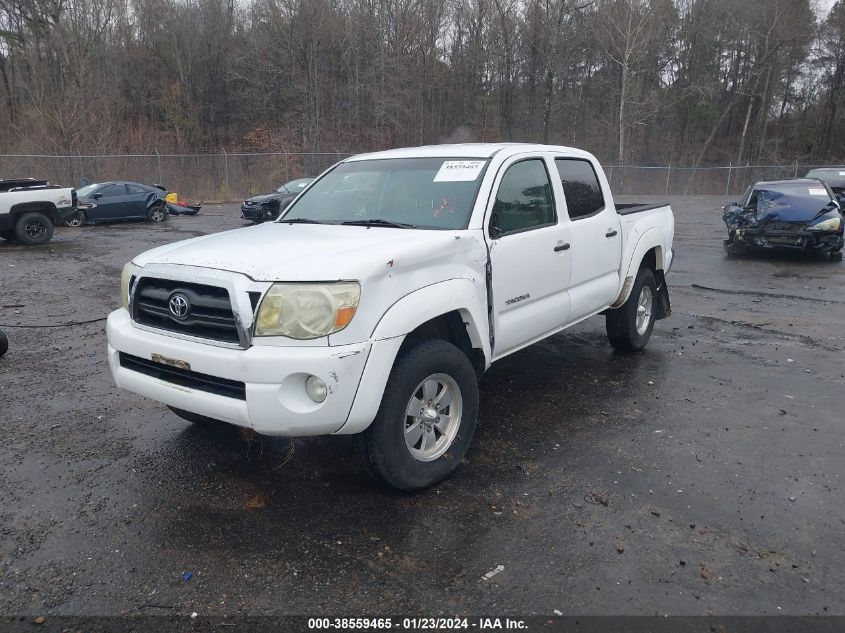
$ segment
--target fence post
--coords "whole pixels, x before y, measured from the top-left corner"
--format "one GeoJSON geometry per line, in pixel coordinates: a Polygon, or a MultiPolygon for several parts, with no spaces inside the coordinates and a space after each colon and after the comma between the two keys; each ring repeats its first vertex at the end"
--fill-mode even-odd
{"type": "Polygon", "coordinates": [[[732,160],[729,164],[729,168],[727,182],[726,186],[725,195],[727,198],[730,194],[729,193],[730,189],[732,174],[732,160]]]}
{"type": "Polygon", "coordinates": [[[669,186],[671,171],[671,163],[670,163],[667,168],[667,172],[666,179],[664,195],[668,195],[669,190],[669,186]]]}
{"type": "Polygon", "coordinates": [[[796,159],[795,164],[794,178],[796,178],[798,177],[798,173],[799,165],[798,167],[798,162],[796,159]]]}
{"type": "Polygon", "coordinates": [[[612,162],[609,166],[609,173],[608,182],[611,189],[612,191],[613,187],[613,164],[612,162]]]}
{"type": "Polygon", "coordinates": [[[230,189],[229,174],[228,155],[224,147],[222,149],[224,157],[224,182],[226,191],[228,196],[230,189]]]}
{"type": "Polygon", "coordinates": [[[290,180],[289,167],[289,160],[288,153],[285,147],[283,146],[282,145],[282,149],[285,155],[285,182],[288,182],[290,180]]]}
{"type": "Polygon", "coordinates": [[[84,178],[84,174],[82,157],[81,152],[77,148],[77,152],[79,171],[79,186],[83,186],[81,184],[84,178]]]}
{"type": "Polygon", "coordinates": [[[159,152],[156,147],[154,150],[157,160],[157,172],[158,176],[157,181],[159,184],[163,184],[162,170],[161,163],[161,157],[159,152]]]}

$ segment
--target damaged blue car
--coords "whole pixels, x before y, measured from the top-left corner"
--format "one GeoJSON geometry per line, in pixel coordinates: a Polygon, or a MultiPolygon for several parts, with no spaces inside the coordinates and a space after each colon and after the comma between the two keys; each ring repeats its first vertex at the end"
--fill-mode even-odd
{"type": "Polygon", "coordinates": [[[724,241],[726,252],[731,255],[745,252],[750,249],[793,251],[817,254],[835,261],[841,261],[843,244],[843,217],[839,202],[829,186],[820,179],[802,179],[762,182],[758,182],[747,189],[741,201],[730,203],[724,207],[723,219],[728,229],[728,239],[724,241]]]}

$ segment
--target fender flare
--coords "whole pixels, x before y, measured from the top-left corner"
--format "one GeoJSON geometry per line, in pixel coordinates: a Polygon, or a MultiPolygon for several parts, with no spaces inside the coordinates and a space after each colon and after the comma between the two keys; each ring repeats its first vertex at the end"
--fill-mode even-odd
{"type": "Polygon", "coordinates": [[[647,252],[653,249],[655,250],[655,269],[664,271],[663,232],[658,228],[652,227],[640,236],[629,260],[627,268],[622,280],[622,285],[616,298],[609,308],[619,308],[626,302],[633,286],[634,279],[647,252]]]}
{"type": "Polygon", "coordinates": [[[490,343],[487,334],[487,316],[485,311],[487,303],[486,286],[468,278],[455,278],[427,286],[409,293],[397,301],[388,309],[375,326],[370,338],[376,340],[405,336],[424,323],[449,312],[458,312],[467,326],[467,332],[473,347],[481,349],[488,360],[491,356],[490,343]]]}
{"type": "Polygon", "coordinates": [[[481,282],[466,278],[456,278],[424,287],[402,297],[387,310],[376,325],[371,336],[372,348],[368,356],[355,398],[346,421],[336,434],[352,434],[361,432],[369,426],[376,415],[382,400],[388,379],[398,353],[407,335],[422,324],[444,314],[457,311],[466,325],[469,338],[473,347],[481,349],[485,356],[485,367],[490,365],[491,352],[489,339],[487,335],[486,286],[481,282]]]}
{"type": "Polygon", "coordinates": [[[40,212],[45,214],[54,224],[58,223],[59,217],[57,207],[53,202],[47,201],[33,201],[31,202],[24,202],[15,204],[11,206],[9,213],[13,223],[17,221],[18,216],[28,212],[40,212]]]}

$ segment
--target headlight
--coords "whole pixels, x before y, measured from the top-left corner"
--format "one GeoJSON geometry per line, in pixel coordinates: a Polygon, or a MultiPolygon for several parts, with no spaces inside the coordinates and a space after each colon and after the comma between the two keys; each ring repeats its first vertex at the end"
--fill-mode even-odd
{"type": "Polygon", "coordinates": [[[120,289],[122,306],[128,310],[129,305],[130,282],[140,269],[140,267],[130,262],[123,267],[121,275],[120,289]]]}
{"type": "Polygon", "coordinates": [[[360,296],[360,286],[357,282],[321,283],[275,283],[263,298],[257,315],[255,336],[283,336],[295,339],[311,339],[323,337],[343,329],[350,323],[356,311],[360,296]]]}
{"type": "Polygon", "coordinates": [[[833,218],[827,219],[808,227],[807,226],[808,230],[815,231],[838,231],[840,227],[841,223],[841,217],[834,217],[833,218]]]}

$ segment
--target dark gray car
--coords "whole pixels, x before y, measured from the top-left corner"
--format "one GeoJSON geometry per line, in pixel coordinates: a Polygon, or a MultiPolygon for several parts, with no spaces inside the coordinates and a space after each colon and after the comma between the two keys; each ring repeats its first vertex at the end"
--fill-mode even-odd
{"type": "Polygon", "coordinates": [[[241,218],[257,223],[275,220],[279,215],[293,200],[302,191],[315,179],[311,178],[301,178],[286,183],[280,186],[275,192],[257,195],[249,198],[244,201],[241,208],[241,218]]]}
{"type": "Polygon", "coordinates": [[[164,221],[168,216],[164,198],[166,192],[159,188],[128,181],[112,181],[90,184],[78,189],[78,215],[66,222],[70,226],[77,226],[87,223],[96,223],[129,220],[148,220],[154,222],[164,221]]]}

